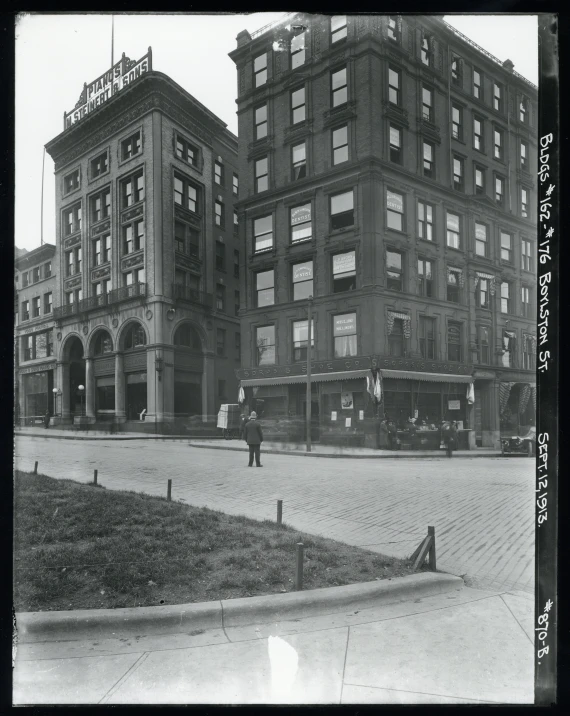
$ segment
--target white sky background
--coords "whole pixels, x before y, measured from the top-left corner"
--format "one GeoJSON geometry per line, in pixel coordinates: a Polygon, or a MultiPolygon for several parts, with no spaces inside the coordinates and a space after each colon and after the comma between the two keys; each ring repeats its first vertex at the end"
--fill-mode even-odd
{"type": "MultiPolygon", "coordinates": [[[[111,67],[111,15],[36,14],[21,16],[16,29],[16,161],[15,242],[17,247],[31,250],[40,246],[42,157],[44,145],[63,131],[63,113],[75,106],[85,82],[91,82],[111,67]]],[[[236,36],[243,28],[252,32],[284,15],[280,12],[243,15],[114,15],[114,60],[116,64],[123,52],[132,60],[137,60],[153,47],[153,69],[169,76],[225,122],[230,130],[237,134],[236,98],[237,92],[237,72],[227,53],[236,48],[236,36]]],[[[523,15],[466,16],[454,15],[445,18],[450,24],[500,60],[511,59],[517,71],[535,84],[538,80],[537,16],[523,15]]],[[[55,189],[53,161],[46,152],[44,194],[44,242],[55,243],[55,189]]]]}

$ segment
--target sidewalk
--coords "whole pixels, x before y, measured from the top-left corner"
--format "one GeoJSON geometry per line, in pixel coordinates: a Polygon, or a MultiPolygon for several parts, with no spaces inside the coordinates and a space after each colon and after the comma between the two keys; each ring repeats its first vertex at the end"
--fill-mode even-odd
{"type": "MultiPolygon", "coordinates": [[[[53,428],[43,429],[27,427],[16,429],[14,434],[42,438],[77,440],[174,440],[188,442],[192,447],[224,450],[247,451],[245,444],[239,440],[229,441],[217,438],[207,438],[184,435],[167,435],[135,433],[111,433],[100,431],[72,431],[53,428]]],[[[403,450],[395,451],[313,444],[311,453],[307,453],[304,443],[263,442],[263,450],[278,454],[299,455],[312,457],[347,458],[438,458],[446,457],[445,450],[423,450],[409,451],[403,450]]],[[[487,448],[478,448],[474,450],[458,450],[453,453],[454,457],[470,458],[485,457],[501,457],[501,451],[487,448]]]]}
{"type": "Polygon", "coordinates": [[[321,704],[408,703],[533,703],[533,596],[517,592],[493,592],[466,588],[459,579],[442,593],[419,591],[389,602],[347,606],[331,614],[324,599],[322,613],[297,618],[290,613],[277,620],[264,619],[254,610],[250,619],[234,619],[221,601],[221,624],[187,623],[162,634],[142,622],[109,636],[108,629],[92,636],[78,630],[62,640],[27,641],[18,645],[14,673],[14,704],[215,704],[292,703],[321,704]]]}

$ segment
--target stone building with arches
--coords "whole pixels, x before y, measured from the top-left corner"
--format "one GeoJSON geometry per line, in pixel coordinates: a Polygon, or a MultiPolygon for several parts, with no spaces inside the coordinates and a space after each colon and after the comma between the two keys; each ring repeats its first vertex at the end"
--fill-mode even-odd
{"type": "Polygon", "coordinates": [[[240,361],[239,310],[239,245],[235,203],[238,195],[237,140],[223,122],[165,74],[153,71],[150,47],[148,55],[134,63],[124,56],[111,70],[117,78],[134,74],[130,83],[119,82],[105,102],[92,109],[86,99],[101,91],[99,79],[85,87],[74,111],[64,115],[64,131],[45,145],[56,166],[56,262],[58,273],[53,352],[56,362],[54,384],[62,393],[56,421],[64,425],[83,423],[124,429],[169,429],[213,421],[221,403],[237,401],[236,369],[240,361]]]}

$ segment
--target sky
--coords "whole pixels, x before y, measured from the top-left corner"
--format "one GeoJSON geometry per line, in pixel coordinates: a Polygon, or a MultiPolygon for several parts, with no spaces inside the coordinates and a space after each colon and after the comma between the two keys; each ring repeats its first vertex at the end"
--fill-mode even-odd
{"type": "MultiPolygon", "coordinates": [[[[21,14],[16,27],[16,104],[15,243],[17,247],[32,250],[41,244],[41,195],[43,146],[63,130],[63,113],[74,108],[85,82],[93,81],[111,67],[111,14],[21,14]]],[[[150,45],[153,52],[153,69],[169,76],[224,121],[232,132],[237,133],[236,103],[237,77],[235,66],[227,53],[236,48],[236,35],[243,30],[254,31],[282,17],[283,12],[242,14],[126,14],[114,16],[114,63],[119,60],[123,52],[132,60],[137,60],[146,54],[150,45]]],[[[500,60],[512,59],[516,71],[534,83],[538,83],[537,15],[494,15],[478,16],[454,15],[444,17],[454,27],[500,60]]],[[[53,161],[46,152],[44,170],[43,237],[45,243],[55,243],[55,189],[53,161]]]]}

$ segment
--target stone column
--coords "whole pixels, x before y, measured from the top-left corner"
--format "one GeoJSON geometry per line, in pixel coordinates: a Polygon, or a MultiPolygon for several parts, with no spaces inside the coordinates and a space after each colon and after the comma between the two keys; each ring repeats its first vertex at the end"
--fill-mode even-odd
{"type": "Polygon", "coordinates": [[[89,418],[95,419],[95,402],[94,367],[93,358],[86,358],[85,363],[86,367],[85,382],[85,401],[86,417],[89,418]]]}
{"type": "Polygon", "coordinates": [[[208,420],[208,415],[213,416],[215,411],[215,393],[214,376],[215,368],[213,351],[204,353],[204,361],[202,379],[202,419],[204,423],[208,420]]]}
{"type": "Polygon", "coordinates": [[[61,399],[61,414],[62,422],[67,423],[71,422],[70,395],[70,366],[69,362],[64,362],[57,365],[59,386],[62,392],[61,399]]]}
{"type": "Polygon", "coordinates": [[[126,392],[125,388],[124,357],[123,353],[117,352],[115,355],[115,422],[123,422],[126,420],[125,401],[126,392]]]}

